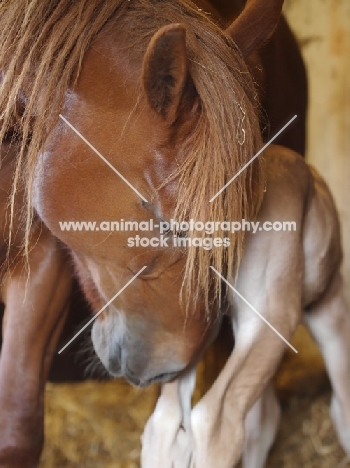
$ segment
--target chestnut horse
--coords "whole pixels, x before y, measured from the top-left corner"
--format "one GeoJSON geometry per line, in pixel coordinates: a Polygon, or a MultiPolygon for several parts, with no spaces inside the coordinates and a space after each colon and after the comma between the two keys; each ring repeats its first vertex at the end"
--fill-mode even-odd
{"type": "MultiPolygon", "coordinates": [[[[270,147],[261,159],[251,159],[261,148],[257,94],[244,59],[272,34],[280,14],[283,1],[250,0],[239,17],[224,32],[203,13],[184,0],[55,1],[48,6],[37,0],[1,3],[0,30],[8,32],[1,40],[3,80],[0,101],[2,133],[13,137],[2,146],[6,186],[12,193],[9,219],[12,245],[2,283],[2,299],[6,306],[0,367],[0,467],[36,467],[42,445],[43,389],[54,350],[66,316],[73,268],[94,311],[98,313],[91,332],[95,350],[111,376],[123,376],[138,386],[163,381],[162,393],[143,435],[142,466],[147,467],[207,468],[235,466],[242,454],[245,468],[262,467],[275,435],[279,411],[270,381],[285,349],[285,340],[289,340],[303,316],[320,344],[333,386],[332,415],[343,447],[350,453],[350,391],[349,387],[350,317],[344,304],[340,272],[341,254],[338,219],[331,196],[322,179],[295,153],[282,147],[270,147]],[[156,248],[128,247],[129,232],[76,231],[60,230],[61,221],[122,220],[159,224],[167,220],[213,222],[241,221],[270,222],[295,221],[297,228],[294,232],[230,232],[220,226],[215,236],[230,241],[210,250],[193,245],[185,249],[163,245],[156,248]],[[217,381],[193,410],[189,402],[194,384],[194,368],[201,354],[218,332],[223,313],[231,318],[236,345],[217,381]],[[252,305],[282,336],[277,335],[251,310],[252,305]],[[236,286],[239,295],[224,287],[221,278],[236,286]],[[25,230],[17,207],[24,205],[25,230]],[[240,175],[210,203],[238,171],[240,175]],[[18,249],[24,241],[24,257],[18,249]],[[128,282],[128,287],[115,297],[128,282]]],[[[204,241],[208,234],[199,230],[187,233],[187,239],[204,241]]],[[[168,232],[165,241],[185,234],[168,232]]]]}

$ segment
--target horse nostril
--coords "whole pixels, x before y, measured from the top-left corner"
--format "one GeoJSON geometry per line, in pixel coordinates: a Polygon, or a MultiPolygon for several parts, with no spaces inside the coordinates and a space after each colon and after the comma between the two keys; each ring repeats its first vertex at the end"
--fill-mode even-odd
{"type": "Polygon", "coordinates": [[[114,354],[119,361],[120,362],[121,362],[122,354],[122,346],[119,344],[118,343],[115,347],[115,349],[114,354]]]}
{"type": "Polygon", "coordinates": [[[121,371],[122,363],[121,364],[122,356],[122,349],[120,344],[118,344],[114,346],[110,353],[108,359],[108,370],[111,374],[115,376],[120,375],[121,371]]]}

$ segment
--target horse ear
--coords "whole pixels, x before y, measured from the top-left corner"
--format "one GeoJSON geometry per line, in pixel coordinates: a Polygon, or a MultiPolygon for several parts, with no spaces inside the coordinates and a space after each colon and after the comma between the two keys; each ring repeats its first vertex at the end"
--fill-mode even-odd
{"type": "Polygon", "coordinates": [[[245,8],[235,21],[226,29],[226,33],[234,40],[244,57],[246,57],[269,39],[276,27],[281,13],[284,0],[247,0],[245,8]]]}
{"type": "Polygon", "coordinates": [[[188,72],[186,46],[186,34],[185,27],[180,24],[172,24],[163,27],[153,36],[148,47],[144,58],[143,67],[143,85],[150,105],[168,124],[172,124],[176,118],[185,86],[188,72]]]}

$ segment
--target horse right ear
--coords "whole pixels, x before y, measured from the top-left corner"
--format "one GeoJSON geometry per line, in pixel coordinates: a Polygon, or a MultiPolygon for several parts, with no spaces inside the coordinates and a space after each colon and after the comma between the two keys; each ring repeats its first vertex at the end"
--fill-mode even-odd
{"type": "Polygon", "coordinates": [[[161,28],[152,38],[146,52],[143,63],[143,84],[147,97],[150,106],[170,125],[174,122],[178,114],[181,100],[183,95],[188,74],[186,43],[186,34],[185,27],[180,24],[171,24],[161,28]]]}
{"type": "Polygon", "coordinates": [[[284,0],[247,0],[245,7],[241,13],[226,30],[226,34],[230,36],[237,45],[244,57],[246,57],[252,52],[258,49],[263,43],[267,41],[274,31],[277,25],[281,13],[284,0]]]}

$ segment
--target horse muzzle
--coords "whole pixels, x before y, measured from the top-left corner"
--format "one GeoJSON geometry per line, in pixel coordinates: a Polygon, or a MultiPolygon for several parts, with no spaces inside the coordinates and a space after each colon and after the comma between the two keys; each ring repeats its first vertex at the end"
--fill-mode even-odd
{"type": "Polygon", "coordinates": [[[171,381],[175,378],[185,369],[186,365],[179,361],[174,357],[174,353],[169,353],[169,359],[164,359],[164,356],[157,358],[157,351],[152,349],[151,340],[146,341],[142,333],[129,333],[119,316],[117,319],[115,315],[103,317],[103,320],[96,320],[93,326],[91,335],[94,348],[97,355],[110,375],[116,378],[123,377],[127,379],[129,383],[138,387],[144,387],[153,383],[163,383],[171,381]]]}

